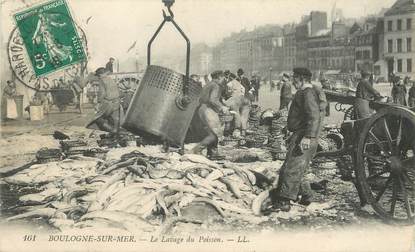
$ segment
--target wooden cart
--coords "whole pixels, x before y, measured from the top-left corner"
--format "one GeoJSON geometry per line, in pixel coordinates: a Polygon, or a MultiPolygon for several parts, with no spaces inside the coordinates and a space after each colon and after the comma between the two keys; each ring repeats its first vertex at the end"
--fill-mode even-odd
{"type": "Polygon", "coordinates": [[[77,97],[74,93],[72,89],[69,89],[58,88],[54,89],[51,89],[50,92],[52,97],[53,103],[53,104],[57,106],[60,112],[61,112],[66,110],[68,106],[74,106],[75,109],[80,113],[82,113],[82,99],[83,93],[81,92],[77,97]]]}
{"type": "MultiPolygon", "coordinates": [[[[353,120],[352,109],[344,110],[349,114],[341,127],[341,133],[344,138],[343,148],[333,152],[320,152],[317,156],[337,156],[348,155],[352,157],[357,188],[361,202],[371,204],[373,208],[380,217],[388,221],[401,224],[414,223],[415,209],[415,192],[414,188],[415,172],[415,108],[409,108],[392,104],[373,101],[370,106],[377,112],[367,119],[353,120]]],[[[336,103],[353,105],[355,97],[327,90],[325,92],[328,100],[336,103]]]]}

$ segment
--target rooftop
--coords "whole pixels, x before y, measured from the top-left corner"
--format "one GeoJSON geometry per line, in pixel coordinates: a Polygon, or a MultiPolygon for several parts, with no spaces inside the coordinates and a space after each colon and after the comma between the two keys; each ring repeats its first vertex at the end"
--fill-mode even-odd
{"type": "Polygon", "coordinates": [[[386,10],[385,16],[388,16],[397,15],[415,12],[415,4],[414,0],[397,0],[393,6],[387,11],[386,10]]]}

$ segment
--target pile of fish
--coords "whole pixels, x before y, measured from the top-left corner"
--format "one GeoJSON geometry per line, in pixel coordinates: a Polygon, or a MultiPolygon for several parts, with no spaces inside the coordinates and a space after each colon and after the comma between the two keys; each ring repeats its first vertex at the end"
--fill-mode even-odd
{"type": "Polygon", "coordinates": [[[254,105],[251,105],[248,122],[249,122],[249,127],[252,128],[258,128],[260,121],[261,109],[262,108],[257,105],[253,104],[254,105]]]}
{"type": "Polygon", "coordinates": [[[202,217],[196,219],[188,208],[194,205],[209,206],[218,218],[239,218],[250,221],[258,221],[261,207],[268,196],[263,184],[258,182],[258,173],[249,169],[245,169],[230,162],[219,164],[200,155],[186,154],[182,156],[176,153],[161,153],[159,145],[147,147],[129,147],[110,150],[107,154],[105,160],[93,157],[73,156],[65,160],[33,165],[29,168],[4,179],[7,183],[19,186],[36,188],[36,193],[24,195],[19,198],[20,204],[16,209],[21,213],[8,218],[8,221],[24,218],[43,217],[52,225],[62,230],[75,229],[98,229],[106,228],[140,232],[168,232],[178,222],[202,223],[207,220],[202,217]]]}
{"type": "MultiPolygon", "coordinates": [[[[296,204],[293,212],[289,214],[281,212],[265,217],[260,214],[269,198],[269,188],[274,186],[286,152],[283,128],[287,119],[286,111],[277,112],[270,124],[261,125],[260,107],[253,106],[250,115],[250,131],[243,144],[232,138],[221,148],[226,157],[224,161],[214,162],[200,155],[188,154],[182,155],[172,152],[163,154],[161,145],[150,145],[142,146],[143,140],[131,137],[125,137],[125,143],[119,145],[127,147],[112,148],[113,141],[101,136],[103,146],[99,147],[79,140],[61,139],[59,146],[37,152],[38,161],[43,163],[33,165],[2,180],[16,190],[20,196],[18,205],[12,207],[13,213],[7,220],[13,221],[25,218],[41,218],[60,230],[112,230],[121,232],[168,233],[179,222],[198,224],[205,224],[215,220],[226,222],[233,220],[256,225],[274,218],[292,220],[305,215],[322,216],[334,216],[333,204],[317,205],[305,208],[296,204]]],[[[330,179],[336,176],[336,169],[321,169],[324,164],[316,162],[315,183],[319,185],[321,174],[330,179]]],[[[323,151],[333,150],[336,143],[324,135],[320,146],[323,151]]],[[[339,180],[346,193],[352,193],[351,183],[344,183],[339,180]]],[[[342,177],[350,176],[348,169],[350,165],[344,165],[342,177]]],[[[351,203],[344,201],[342,205],[350,207],[351,203]]],[[[331,188],[324,184],[323,189],[331,188]]],[[[92,139],[80,137],[86,141],[92,139]]],[[[337,196],[333,193],[332,199],[337,196]]]]}
{"type": "Polygon", "coordinates": [[[284,131],[284,128],[287,124],[288,113],[287,109],[282,109],[275,115],[271,122],[270,131],[270,135],[268,145],[272,154],[274,159],[283,160],[285,159],[286,154],[287,150],[286,143],[286,134],[282,131],[284,131]]]}
{"type": "Polygon", "coordinates": [[[261,116],[262,112],[261,108],[257,105],[253,104],[250,109],[249,118],[248,123],[249,121],[248,127],[247,136],[245,137],[243,142],[245,143],[241,146],[244,146],[250,148],[260,148],[265,147],[268,142],[269,134],[269,130],[267,125],[263,125],[261,122],[261,116]]]}

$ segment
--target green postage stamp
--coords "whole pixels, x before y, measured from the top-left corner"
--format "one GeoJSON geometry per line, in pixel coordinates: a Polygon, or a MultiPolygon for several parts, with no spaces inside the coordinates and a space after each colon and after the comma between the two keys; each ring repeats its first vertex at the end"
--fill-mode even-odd
{"type": "Polygon", "coordinates": [[[55,0],[25,10],[15,14],[14,17],[33,67],[36,77],[44,75],[73,64],[78,63],[86,59],[86,55],[80,38],[78,34],[67,4],[64,0],[55,0]]]}

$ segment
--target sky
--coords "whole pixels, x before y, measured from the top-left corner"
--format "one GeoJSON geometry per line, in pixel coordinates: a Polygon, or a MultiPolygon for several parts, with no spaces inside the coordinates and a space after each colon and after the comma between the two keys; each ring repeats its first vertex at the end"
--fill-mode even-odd
{"type": "MultiPolygon", "coordinates": [[[[175,20],[182,28],[188,36],[193,44],[203,42],[213,46],[232,32],[237,32],[243,29],[252,30],[256,26],[268,24],[282,24],[300,21],[302,16],[308,14],[314,10],[326,11],[329,15],[335,3],[337,8],[341,9],[345,18],[356,18],[366,15],[378,13],[382,8],[389,8],[397,0],[243,0],[176,0],[172,8],[175,15],[175,20]]],[[[130,57],[146,57],[146,49],[147,43],[161,22],[163,4],[161,0],[67,0],[75,21],[83,28],[87,35],[90,55],[90,66],[105,64],[110,56],[122,59],[130,57]],[[137,41],[135,50],[127,51],[134,41],[137,41]],[[92,16],[87,25],[85,20],[92,16]]],[[[173,28],[172,24],[167,24],[154,43],[153,49],[155,56],[171,52],[176,53],[185,51],[185,42],[173,28]]],[[[12,14],[18,10],[26,8],[24,2],[29,6],[40,2],[29,0],[1,0],[1,44],[7,43],[7,39],[13,26],[12,14]]]]}

